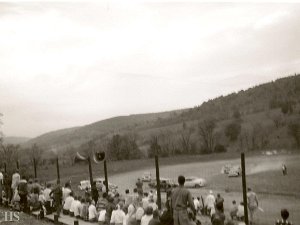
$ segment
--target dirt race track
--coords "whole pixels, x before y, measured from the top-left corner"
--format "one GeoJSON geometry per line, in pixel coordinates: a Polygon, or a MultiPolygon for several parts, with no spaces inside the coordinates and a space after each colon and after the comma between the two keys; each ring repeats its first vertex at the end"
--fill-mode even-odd
{"type": "MultiPolygon", "coordinates": [[[[270,224],[274,224],[274,221],[280,217],[280,210],[284,207],[290,211],[290,218],[295,224],[300,221],[300,176],[299,167],[300,155],[278,155],[274,156],[258,156],[246,158],[247,186],[252,188],[257,194],[261,207],[265,212],[258,211],[255,215],[255,224],[265,225],[270,224]],[[288,176],[283,176],[281,172],[281,167],[282,163],[286,163],[288,170],[288,176]]],[[[236,200],[238,204],[242,199],[241,177],[229,178],[225,175],[220,173],[222,166],[228,163],[235,164],[240,164],[239,158],[234,160],[224,160],[196,163],[191,163],[168,166],[160,165],[160,176],[176,179],[179,174],[187,176],[195,176],[207,179],[207,187],[198,189],[191,189],[192,194],[196,197],[201,195],[205,197],[209,190],[213,190],[215,194],[219,193],[225,198],[225,213],[227,218],[229,218],[228,210],[229,210],[232,200],[236,200]]],[[[141,176],[144,172],[149,171],[155,177],[155,168],[148,168],[114,175],[110,177],[110,182],[117,184],[121,194],[127,187],[131,190],[135,187],[136,179],[141,176]]],[[[147,182],[143,187],[148,188],[147,182]]]]}

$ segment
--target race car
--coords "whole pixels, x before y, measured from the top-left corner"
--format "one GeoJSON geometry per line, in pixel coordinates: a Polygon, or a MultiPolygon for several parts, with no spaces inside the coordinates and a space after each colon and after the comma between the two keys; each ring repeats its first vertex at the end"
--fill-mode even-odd
{"type": "Polygon", "coordinates": [[[141,180],[144,182],[150,182],[151,180],[151,173],[149,172],[145,172],[143,175],[141,180]]]}
{"type": "Polygon", "coordinates": [[[230,168],[228,175],[228,177],[237,177],[241,175],[241,170],[240,166],[236,165],[238,166],[232,166],[234,167],[230,168]]]}
{"type": "Polygon", "coordinates": [[[206,180],[202,178],[194,177],[188,177],[185,179],[185,183],[184,186],[188,188],[197,188],[204,187],[206,184],[206,180]]]}
{"type": "Polygon", "coordinates": [[[221,173],[224,174],[228,174],[231,168],[233,167],[232,164],[227,164],[223,166],[221,170],[221,173]]]}

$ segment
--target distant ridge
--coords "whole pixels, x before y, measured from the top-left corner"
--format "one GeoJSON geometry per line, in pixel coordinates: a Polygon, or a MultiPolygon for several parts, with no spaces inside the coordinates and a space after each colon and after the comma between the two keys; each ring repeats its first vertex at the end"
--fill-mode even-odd
{"type": "Polygon", "coordinates": [[[8,137],[4,137],[4,144],[22,144],[30,140],[32,138],[25,137],[9,136],[8,137]]]}
{"type": "Polygon", "coordinates": [[[54,147],[58,149],[65,149],[71,146],[76,148],[82,144],[92,140],[100,141],[113,135],[133,132],[138,135],[138,143],[140,147],[144,147],[152,134],[161,132],[167,130],[172,133],[172,137],[179,140],[181,135],[180,131],[183,125],[192,128],[193,132],[191,137],[194,145],[199,149],[199,136],[197,132],[198,122],[208,118],[213,117],[217,122],[217,130],[220,135],[219,139],[229,147],[235,146],[237,148],[238,143],[232,143],[227,140],[224,134],[225,126],[233,121],[234,114],[238,113],[240,117],[240,121],[242,128],[242,132],[253,132],[257,124],[263,125],[263,129],[268,130],[268,144],[271,148],[272,145],[286,147],[292,140],[288,138],[287,129],[287,122],[291,119],[295,119],[300,114],[300,75],[295,75],[282,78],[253,87],[223,96],[216,97],[192,108],[175,110],[174,111],[123,116],[114,117],[83,126],[64,129],[50,132],[29,140],[21,146],[28,147],[35,143],[45,149],[50,149],[54,147]],[[276,116],[281,116],[284,123],[276,129],[269,127],[274,126],[273,121],[276,116]],[[283,114],[281,108],[286,104],[291,112],[283,114]]]}

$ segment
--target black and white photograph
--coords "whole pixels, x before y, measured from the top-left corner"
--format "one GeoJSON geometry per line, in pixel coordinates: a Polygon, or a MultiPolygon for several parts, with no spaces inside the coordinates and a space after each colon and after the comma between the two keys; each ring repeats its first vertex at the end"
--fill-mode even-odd
{"type": "Polygon", "coordinates": [[[34,0],[30,1],[0,0],[0,223],[14,225],[243,225],[291,225],[300,223],[300,1],[241,1],[153,0],[34,0]]]}

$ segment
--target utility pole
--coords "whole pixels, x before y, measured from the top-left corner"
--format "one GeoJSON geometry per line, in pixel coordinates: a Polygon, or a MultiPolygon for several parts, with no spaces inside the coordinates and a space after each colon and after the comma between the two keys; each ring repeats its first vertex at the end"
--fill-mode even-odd
{"type": "Polygon", "coordinates": [[[89,168],[90,182],[92,188],[93,182],[92,169],[90,157],[89,155],[88,160],[89,168]]]}
{"type": "Polygon", "coordinates": [[[104,161],[104,167],[105,181],[106,192],[107,194],[109,190],[108,181],[107,167],[106,158],[104,161]]]}
{"type": "Polygon", "coordinates": [[[245,163],[245,157],[244,153],[241,153],[241,160],[242,174],[242,178],[243,194],[244,209],[244,213],[245,223],[247,225],[249,225],[248,217],[248,213],[247,198],[247,191],[246,180],[245,163]]]}
{"type": "Polygon", "coordinates": [[[60,182],[60,176],[59,163],[59,159],[57,155],[56,161],[57,175],[57,182],[61,183],[60,182]]]}

